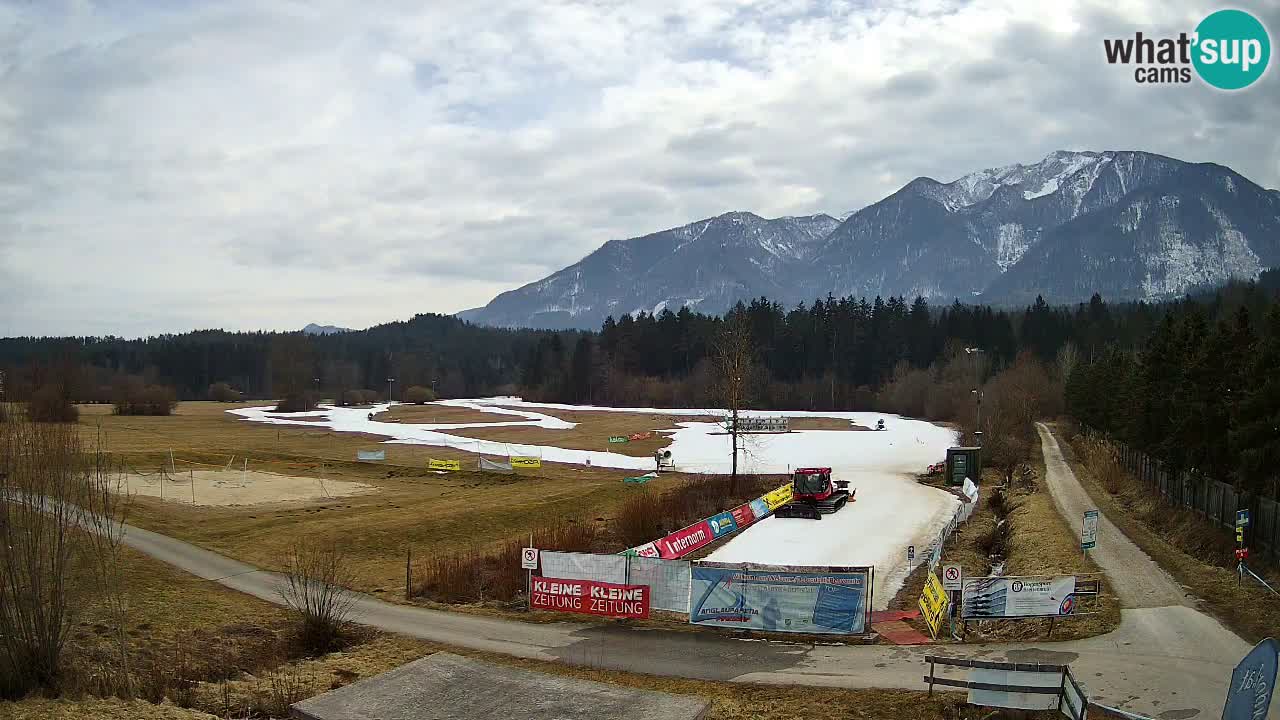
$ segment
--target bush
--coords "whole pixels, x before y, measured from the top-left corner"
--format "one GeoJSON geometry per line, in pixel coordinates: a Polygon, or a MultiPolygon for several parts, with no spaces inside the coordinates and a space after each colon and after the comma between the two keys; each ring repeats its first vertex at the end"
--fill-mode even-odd
{"type": "MultiPolygon", "coordinates": [[[[510,602],[519,597],[525,590],[525,573],[520,566],[520,554],[528,538],[507,540],[496,548],[487,552],[474,545],[458,553],[432,555],[411,594],[446,603],[482,602],[492,600],[510,602]]],[[[539,548],[572,552],[591,552],[598,536],[596,525],[582,520],[567,519],[535,530],[533,534],[534,545],[539,548]]]]}
{"type": "Polygon", "coordinates": [[[410,387],[405,390],[403,399],[407,403],[418,404],[422,404],[436,400],[436,394],[429,388],[422,386],[415,385],[410,387]]]}
{"type": "Polygon", "coordinates": [[[209,400],[220,402],[234,402],[240,400],[241,394],[225,382],[218,382],[209,386],[208,393],[209,400]]]}
{"type": "Polygon", "coordinates": [[[342,404],[346,406],[370,404],[378,402],[380,396],[376,391],[365,389],[346,390],[342,396],[342,404]]]}
{"type": "Polygon", "coordinates": [[[348,569],[344,553],[336,543],[316,543],[301,541],[293,547],[288,558],[281,593],[286,605],[298,621],[300,639],[304,647],[319,654],[342,648],[356,596],[349,588],[353,579],[348,569]]]}
{"type": "Polygon", "coordinates": [[[299,392],[289,393],[281,400],[278,403],[274,410],[276,412],[307,412],[315,409],[317,405],[317,401],[315,397],[311,392],[299,392]]]}
{"type": "Polygon", "coordinates": [[[172,389],[162,386],[145,384],[141,378],[136,376],[128,376],[118,379],[113,389],[114,414],[118,415],[135,416],[170,416],[176,405],[176,394],[172,389]]]}
{"type": "Polygon", "coordinates": [[[72,423],[78,420],[79,411],[65,395],[61,387],[54,385],[46,385],[33,393],[28,403],[28,417],[35,422],[45,422],[72,423]]]}

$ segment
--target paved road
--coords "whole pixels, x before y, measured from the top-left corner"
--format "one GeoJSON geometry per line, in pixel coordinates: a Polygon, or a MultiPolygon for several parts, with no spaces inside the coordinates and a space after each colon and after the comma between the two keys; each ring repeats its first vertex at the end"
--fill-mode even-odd
{"type": "MultiPolygon", "coordinates": [[[[1143,581],[1122,579],[1142,565],[1136,549],[1117,535],[1101,534],[1099,543],[1115,543],[1114,552],[1095,555],[1116,586],[1123,588],[1122,599],[1135,598],[1139,605],[1123,611],[1121,627],[1107,635],[1080,641],[914,648],[886,646],[825,646],[736,640],[725,635],[575,623],[531,624],[391,604],[362,595],[354,608],[359,622],[393,632],[467,648],[615,670],[723,681],[834,686],[850,688],[876,687],[922,689],[923,657],[927,652],[1021,662],[1069,662],[1094,700],[1167,720],[1219,717],[1230,671],[1249,647],[1217,622],[1168,595],[1169,590],[1149,568],[1138,571],[1143,581]],[[1162,599],[1175,600],[1164,607],[1149,607],[1162,599]]],[[[132,547],[199,576],[278,604],[279,576],[156,533],[129,526],[124,540],[132,547]]],[[[1041,427],[1050,489],[1068,513],[1087,500],[1051,436],[1041,427]]]]}

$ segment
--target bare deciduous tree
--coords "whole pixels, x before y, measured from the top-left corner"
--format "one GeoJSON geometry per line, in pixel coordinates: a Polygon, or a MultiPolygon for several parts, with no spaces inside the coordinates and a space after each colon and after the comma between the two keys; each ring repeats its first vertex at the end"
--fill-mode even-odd
{"type": "Polygon", "coordinates": [[[755,373],[754,345],[750,325],[745,312],[739,308],[728,314],[715,341],[713,359],[715,371],[715,386],[714,397],[728,413],[728,430],[731,437],[732,451],[731,471],[732,485],[731,490],[736,490],[737,486],[741,428],[740,419],[741,411],[749,405],[755,373]]]}
{"type": "MultiPolygon", "coordinates": [[[[63,650],[70,631],[82,609],[120,590],[118,567],[119,545],[123,532],[123,505],[114,492],[105,454],[96,448],[82,453],[78,427],[35,423],[20,419],[0,425],[0,692],[10,696],[39,686],[56,687],[63,669],[63,650]]],[[[113,606],[123,614],[123,602],[116,597],[113,606]]],[[[123,626],[119,627],[119,640],[124,639],[123,626]]]]}
{"type": "Polygon", "coordinates": [[[299,621],[301,640],[308,649],[318,652],[329,651],[339,646],[349,625],[356,596],[349,588],[352,582],[345,555],[337,543],[302,540],[293,547],[288,558],[280,592],[286,605],[299,621]]]}

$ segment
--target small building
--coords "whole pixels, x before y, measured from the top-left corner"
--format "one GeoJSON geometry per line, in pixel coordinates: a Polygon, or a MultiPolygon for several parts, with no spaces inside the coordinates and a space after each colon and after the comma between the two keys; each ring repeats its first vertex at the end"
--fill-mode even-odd
{"type": "Polygon", "coordinates": [[[981,460],[979,447],[953,447],[947,449],[946,460],[946,485],[951,486],[962,486],[966,477],[970,478],[975,483],[981,483],[981,460]]]}

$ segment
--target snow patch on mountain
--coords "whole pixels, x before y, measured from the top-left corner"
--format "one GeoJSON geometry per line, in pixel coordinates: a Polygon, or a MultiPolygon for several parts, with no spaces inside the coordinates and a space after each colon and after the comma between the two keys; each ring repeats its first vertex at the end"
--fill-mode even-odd
{"type": "Polygon", "coordinates": [[[1016,223],[1007,223],[999,225],[999,234],[997,242],[997,253],[996,262],[1002,271],[1007,271],[1009,267],[1018,262],[1030,246],[1023,226],[1016,223]]]}

